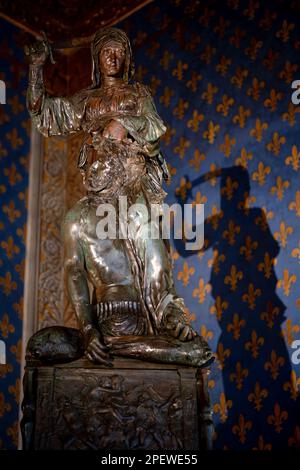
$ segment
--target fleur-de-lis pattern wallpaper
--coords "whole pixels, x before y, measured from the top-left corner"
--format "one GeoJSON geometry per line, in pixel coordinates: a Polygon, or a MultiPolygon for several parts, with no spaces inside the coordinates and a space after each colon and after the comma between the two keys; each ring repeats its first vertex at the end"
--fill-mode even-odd
{"type": "Polygon", "coordinates": [[[27,209],[26,205],[28,182],[28,157],[30,142],[30,120],[26,109],[25,96],[27,81],[27,67],[24,61],[24,55],[22,47],[18,44],[19,30],[0,18],[0,79],[6,83],[6,104],[0,104],[0,277],[0,340],[4,341],[6,346],[6,365],[0,365],[0,449],[13,449],[17,447],[18,439],[18,423],[20,388],[20,373],[23,295],[25,250],[25,240],[27,209]]]}
{"type": "MultiPolygon", "coordinates": [[[[162,142],[162,150],[169,164],[172,182],[166,186],[168,203],[205,203],[205,245],[202,251],[186,251],[184,241],[173,239],[174,275],[178,291],[185,299],[187,316],[197,331],[206,338],[217,356],[211,370],[209,385],[215,424],[214,448],[219,449],[270,449],[300,447],[300,366],[292,363],[292,342],[300,338],[299,245],[300,197],[299,181],[300,163],[300,145],[299,136],[300,106],[291,102],[291,81],[300,78],[299,1],[233,0],[197,2],[190,0],[166,0],[148,5],[121,24],[131,37],[136,65],[136,79],[150,86],[159,112],[169,128],[162,142]]],[[[0,410],[0,436],[2,448],[14,448],[17,440],[17,401],[20,372],[17,360],[20,352],[22,285],[21,275],[25,252],[22,238],[25,232],[27,171],[26,166],[29,141],[26,131],[28,123],[24,100],[26,67],[21,64],[21,53],[16,41],[5,42],[5,37],[13,38],[15,29],[3,23],[1,34],[7,57],[0,78],[10,82],[18,77],[18,96],[1,109],[1,160],[0,189],[2,201],[0,206],[1,280],[2,309],[0,317],[0,332],[8,344],[8,369],[1,367],[0,410]]]]}
{"type": "Polygon", "coordinates": [[[161,146],[172,175],[172,183],[166,187],[169,203],[203,203],[205,207],[205,249],[201,251],[186,251],[183,241],[174,240],[174,274],[178,291],[185,299],[188,316],[194,326],[208,341],[216,355],[209,382],[215,425],[214,448],[219,449],[274,449],[300,446],[300,367],[291,363],[293,341],[300,338],[300,264],[300,179],[300,140],[299,135],[300,107],[291,103],[291,82],[300,77],[300,55],[299,2],[225,0],[221,2],[174,1],[153,3],[123,23],[133,42],[137,79],[151,86],[159,113],[169,126],[161,146]]]}

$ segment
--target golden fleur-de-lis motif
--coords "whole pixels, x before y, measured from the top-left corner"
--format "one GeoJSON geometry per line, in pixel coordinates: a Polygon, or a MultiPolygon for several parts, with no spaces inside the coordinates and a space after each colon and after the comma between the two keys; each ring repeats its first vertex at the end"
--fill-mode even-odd
{"type": "Polygon", "coordinates": [[[251,97],[256,101],[258,101],[260,98],[261,89],[262,90],[264,89],[266,84],[265,81],[259,81],[258,78],[254,77],[252,81],[252,86],[247,89],[247,95],[251,97]]]}
{"type": "Polygon", "coordinates": [[[207,28],[209,26],[211,18],[215,15],[215,11],[210,8],[206,6],[204,9],[203,14],[200,18],[199,21],[199,23],[203,26],[207,28]]]}
{"type": "Polygon", "coordinates": [[[12,97],[14,98],[8,99],[7,103],[11,106],[13,114],[17,115],[21,113],[24,109],[24,105],[19,101],[19,97],[17,96],[12,97]]]}
{"type": "Polygon", "coordinates": [[[12,280],[12,276],[10,272],[6,272],[5,276],[1,277],[0,278],[0,286],[4,287],[3,288],[3,291],[6,296],[10,295],[12,291],[17,289],[17,285],[15,281],[12,280]]]}
{"type": "Polygon", "coordinates": [[[292,103],[289,103],[288,107],[288,111],[282,114],[282,119],[283,121],[287,121],[292,128],[295,125],[296,121],[296,114],[299,113],[300,113],[300,106],[296,106],[292,103]]]}
{"type": "Polygon", "coordinates": [[[184,72],[185,71],[188,69],[188,64],[186,63],[184,63],[180,60],[179,60],[175,69],[173,69],[172,74],[172,76],[176,77],[179,81],[183,80],[184,72]]]}
{"type": "Polygon", "coordinates": [[[192,129],[194,132],[198,132],[199,128],[199,124],[204,120],[204,115],[197,112],[199,111],[195,110],[194,109],[192,116],[192,118],[188,120],[187,125],[187,127],[192,129]]]}
{"type": "Polygon", "coordinates": [[[153,59],[155,56],[157,51],[160,47],[160,45],[157,41],[153,40],[152,40],[150,44],[150,46],[147,50],[146,53],[149,57],[153,59]]]}
{"type": "Polygon", "coordinates": [[[204,195],[199,191],[197,191],[195,198],[192,202],[192,207],[194,207],[198,205],[199,204],[205,204],[207,201],[207,197],[204,195]]]}
{"type": "Polygon", "coordinates": [[[222,75],[223,76],[225,76],[228,70],[229,65],[231,65],[232,61],[231,59],[227,58],[223,55],[222,56],[219,63],[218,63],[216,67],[216,71],[222,75]]]}
{"type": "Polygon", "coordinates": [[[296,426],[294,430],[294,434],[288,440],[288,446],[291,447],[295,447],[296,449],[300,449],[300,426],[296,426]]]}
{"type": "Polygon", "coordinates": [[[293,23],[288,23],[287,20],[284,20],[282,24],[281,29],[276,32],[276,37],[282,40],[284,43],[288,41],[290,37],[290,32],[294,30],[295,26],[295,24],[293,23]]]}
{"type": "Polygon", "coordinates": [[[247,377],[248,377],[249,373],[248,369],[242,367],[242,365],[240,361],[238,361],[236,365],[236,371],[230,374],[230,380],[231,382],[235,381],[236,383],[236,388],[239,390],[241,390],[243,386],[244,379],[247,377]]]}
{"type": "Polygon", "coordinates": [[[279,231],[276,231],[274,234],[274,238],[279,241],[280,244],[284,249],[287,245],[287,237],[293,233],[293,228],[290,226],[286,226],[284,222],[282,221],[280,224],[279,231]]]}
{"type": "Polygon", "coordinates": [[[266,180],[266,176],[270,174],[271,172],[271,170],[270,166],[265,166],[264,163],[260,161],[258,164],[258,166],[257,171],[253,172],[252,177],[253,181],[258,181],[259,185],[262,186],[265,184],[266,180]]]}
{"type": "Polygon", "coordinates": [[[280,405],[277,402],[274,407],[274,413],[273,415],[269,415],[267,419],[268,424],[273,425],[274,425],[276,433],[280,433],[284,427],[282,427],[284,420],[285,422],[288,418],[288,412],[286,411],[281,411],[280,405]]]}
{"type": "Polygon", "coordinates": [[[21,174],[17,172],[17,168],[15,164],[14,163],[8,168],[4,168],[4,170],[3,172],[5,176],[7,176],[9,184],[12,186],[14,186],[18,183],[23,179],[21,174]]]}
{"type": "Polygon", "coordinates": [[[21,359],[22,349],[22,340],[18,340],[17,344],[10,347],[10,350],[16,357],[17,362],[20,363],[21,359]]]}
{"type": "Polygon", "coordinates": [[[240,233],[240,226],[236,225],[233,220],[230,220],[228,224],[228,229],[224,230],[221,237],[227,240],[229,245],[232,246],[235,244],[236,240],[235,236],[240,233]]]}
{"type": "Polygon", "coordinates": [[[224,214],[223,213],[222,211],[219,212],[217,207],[213,205],[210,217],[207,219],[207,223],[209,223],[213,229],[213,230],[217,230],[218,227],[221,219],[222,219],[224,214]]]}
{"type": "Polygon", "coordinates": [[[254,310],[256,306],[256,305],[255,301],[257,297],[261,296],[261,289],[257,288],[256,290],[253,283],[250,283],[248,286],[248,292],[242,295],[242,299],[243,301],[248,303],[248,305],[249,309],[254,310]]]}
{"type": "Polygon", "coordinates": [[[25,223],[22,229],[22,227],[18,227],[16,231],[17,235],[22,239],[22,242],[25,246],[26,234],[26,225],[25,223]]]}
{"type": "Polygon", "coordinates": [[[286,165],[292,165],[293,170],[298,171],[300,164],[300,150],[299,152],[296,145],[293,145],[292,148],[291,155],[288,156],[285,161],[286,165]]]}
{"type": "Polygon", "coordinates": [[[266,9],[263,17],[259,23],[259,26],[267,31],[271,29],[272,26],[274,21],[277,17],[277,13],[268,9],[266,9]]]}
{"type": "MultiPolygon", "coordinates": [[[[5,378],[7,374],[8,374],[13,371],[13,366],[10,364],[1,364],[0,373],[0,379],[1,379],[5,378]]],[[[1,411],[0,414],[1,416],[1,411]]]]}
{"type": "Polygon", "coordinates": [[[229,202],[232,198],[235,191],[238,187],[239,186],[237,181],[233,181],[229,176],[228,178],[227,176],[225,185],[222,187],[221,192],[222,196],[226,196],[226,197],[229,202]]]}
{"type": "Polygon", "coordinates": [[[187,81],[186,86],[194,92],[196,92],[197,91],[198,83],[202,78],[202,75],[201,75],[194,71],[192,71],[191,75],[191,79],[187,81]]]}
{"type": "Polygon", "coordinates": [[[216,53],[216,48],[213,47],[209,44],[207,44],[204,49],[204,51],[200,55],[200,59],[203,60],[208,66],[211,62],[213,57],[216,53]]]}
{"type": "Polygon", "coordinates": [[[232,428],[233,434],[237,434],[239,439],[239,442],[243,444],[246,442],[246,438],[247,432],[251,430],[252,428],[252,423],[250,420],[248,421],[245,420],[244,415],[240,414],[239,416],[238,423],[233,426],[232,428]]]}
{"type": "Polygon", "coordinates": [[[219,20],[218,24],[214,27],[213,31],[221,38],[223,38],[225,34],[226,30],[230,24],[230,21],[226,20],[222,17],[220,17],[219,20]]]}
{"type": "Polygon", "coordinates": [[[227,415],[228,409],[232,408],[233,402],[230,400],[226,400],[226,398],[224,392],[221,392],[220,396],[220,400],[219,403],[215,403],[213,406],[213,409],[214,413],[219,413],[220,415],[220,420],[223,424],[227,419],[227,415]]]}
{"type": "Polygon", "coordinates": [[[239,27],[237,27],[234,29],[234,33],[229,39],[229,43],[238,49],[239,47],[240,49],[240,43],[242,38],[245,37],[246,33],[247,32],[239,27]]]}
{"type": "Polygon", "coordinates": [[[201,98],[206,101],[207,104],[212,104],[214,97],[214,96],[218,91],[218,87],[214,86],[213,84],[209,82],[207,86],[207,87],[206,91],[201,94],[201,98]]]}
{"type": "Polygon", "coordinates": [[[274,155],[278,156],[280,152],[281,145],[285,144],[286,140],[285,136],[280,136],[278,132],[274,132],[272,136],[272,140],[266,145],[266,147],[269,151],[274,153],[274,155]]]}
{"type": "Polygon", "coordinates": [[[4,417],[2,416],[7,412],[11,411],[11,406],[10,404],[5,402],[5,397],[3,393],[1,391],[0,393],[0,417],[4,417]]]}
{"type": "Polygon", "coordinates": [[[175,189],[175,194],[181,196],[179,197],[183,200],[181,201],[185,201],[187,196],[187,190],[191,188],[191,182],[186,180],[183,176],[180,180],[180,185],[179,187],[175,189]]]}
{"type": "Polygon", "coordinates": [[[174,54],[169,52],[168,50],[165,50],[162,57],[160,61],[160,63],[165,71],[166,70],[169,68],[170,61],[174,58],[174,54]]]}
{"type": "Polygon", "coordinates": [[[202,324],[200,330],[200,335],[207,341],[213,339],[214,333],[213,335],[213,331],[207,329],[206,325],[202,324]]]}
{"type": "MultiPolygon", "coordinates": [[[[175,175],[176,175],[177,171],[177,168],[172,166],[169,162],[167,165],[169,172],[171,176],[171,177],[175,175]]],[[[171,184],[171,180],[170,179],[166,181],[166,184],[169,185],[171,184]]]]}
{"type": "Polygon", "coordinates": [[[262,215],[255,218],[255,223],[256,225],[260,225],[262,230],[265,231],[268,229],[268,220],[270,220],[274,218],[274,212],[272,211],[267,211],[265,207],[262,207],[262,215]]]}
{"type": "Polygon", "coordinates": [[[193,298],[198,297],[198,300],[201,305],[205,300],[207,294],[211,292],[211,285],[208,283],[206,284],[203,278],[201,278],[199,279],[198,288],[195,288],[192,293],[193,298]]]}
{"type": "Polygon", "coordinates": [[[244,81],[247,76],[248,76],[249,72],[247,69],[244,69],[239,66],[236,70],[235,73],[236,74],[232,76],[230,80],[232,84],[236,86],[241,89],[244,81]]]}
{"type": "Polygon", "coordinates": [[[238,124],[240,128],[244,128],[245,127],[247,118],[251,115],[251,113],[250,109],[245,109],[244,106],[240,105],[238,109],[238,114],[234,115],[232,121],[234,124],[238,124]]]}
{"type": "Polygon", "coordinates": [[[283,96],[284,95],[280,92],[276,92],[276,90],[275,89],[271,89],[269,96],[269,97],[264,100],[264,106],[271,109],[270,110],[271,112],[275,112],[277,109],[277,105],[280,100],[282,100],[283,96]]]}
{"type": "Polygon", "coordinates": [[[262,312],[260,316],[260,319],[264,321],[266,321],[267,325],[269,328],[273,328],[275,321],[274,321],[278,315],[279,315],[280,311],[279,307],[273,307],[272,303],[273,302],[269,301],[267,303],[266,311],[262,312]]]}
{"type": "Polygon", "coordinates": [[[190,147],[190,141],[181,136],[179,140],[179,141],[178,145],[174,148],[174,152],[179,155],[180,159],[183,159],[185,155],[186,149],[190,147]]]}
{"type": "Polygon", "coordinates": [[[257,447],[253,447],[253,450],[257,451],[258,450],[262,450],[268,451],[272,450],[272,444],[266,443],[265,444],[264,439],[262,435],[259,435],[258,440],[257,447]]]}
{"type": "Polygon", "coordinates": [[[165,145],[170,145],[170,144],[172,137],[176,135],[176,129],[169,127],[168,126],[166,133],[160,138],[164,141],[165,145]]]}
{"type": "Polygon", "coordinates": [[[181,98],[180,97],[178,104],[174,109],[173,114],[179,118],[179,119],[183,119],[185,114],[185,112],[188,108],[189,107],[189,103],[181,98]]]}
{"type": "Polygon", "coordinates": [[[15,332],[15,328],[13,324],[10,323],[9,316],[6,314],[4,314],[0,322],[0,327],[1,335],[3,338],[7,338],[10,333],[14,333],[15,332]]]}
{"type": "Polygon", "coordinates": [[[270,190],[270,193],[277,196],[278,200],[282,200],[284,196],[284,193],[285,189],[289,188],[290,184],[291,183],[287,180],[283,181],[280,175],[276,179],[276,185],[272,186],[270,190]]]}
{"type": "Polygon", "coordinates": [[[227,310],[229,305],[227,301],[222,301],[221,297],[219,296],[217,296],[215,300],[215,304],[210,307],[210,313],[212,314],[216,314],[217,319],[219,322],[222,318],[222,317],[224,310],[227,310]]]}
{"type": "Polygon", "coordinates": [[[269,70],[272,70],[275,66],[276,59],[277,61],[279,57],[279,54],[271,49],[269,49],[263,61],[262,62],[265,67],[269,70]]]}
{"type": "Polygon", "coordinates": [[[258,337],[257,333],[254,329],[251,334],[251,340],[245,343],[245,349],[250,351],[252,355],[252,356],[255,360],[258,356],[259,354],[259,349],[264,343],[264,339],[262,336],[258,337]]]}
{"type": "Polygon", "coordinates": [[[263,408],[262,402],[268,395],[268,390],[260,387],[259,381],[255,383],[254,391],[249,394],[248,397],[248,401],[253,402],[255,410],[259,411],[263,408]]]}
{"type": "Polygon", "coordinates": [[[7,205],[3,205],[2,208],[3,212],[7,215],[9,222],[12,223],[18,218],[21,217],[21,212],[17,209],[15,208],[15,204],[13,200],[10,200],[9,204],[7,205]]]}
{"type": "Polygon", "coordinates": [[[293,284],[296,282],[297,278],[297,276],[293,274],[290,274],[288,269],[284,269],[283,276],[283,278],[278,280],[277,285],[278,288],[283,288],[283,291],[285,296],[289,296],[291,289],[292,284],[293,284]]]}
{"type": "Polygon", "coordinates": [[[165,107],[169,107],[172,96],[174,96],[174,91],[168,87],[165,87],[164,90],[164,92],[162,96],[160,96],[160,101],[165,107]]]}
{"type": "Polygon", "coordinates": [[[200,152],[197,148],[194,152],[194,158],[189,160],[189,165],[191,166],[196,170],[194,171],[199,171],[201,166],[201,162],[202,162],[206,159],[205,154],[200,152]]]}
{"type": "Polygon", "coordinates": [[[19,147],[24,144],[23,138],[19,137],[18,132],[16,128],[12,128],[11,132],[6,133],[6,137],[10,143],[11,146],[13,150],[15,150],[19,147]]]}
{"type": "Polygon", "coordinates": [[[147,74],[148,70],[147,68],[141,65],[139,65],[136,72],[136,78],[139,82],[143,82],[143,79],[146,74],[147,74]]]}
{"type": "Polygon", "coordinates": [[[227,3],[228,7],[234,10],[237,10],[239,7],[240,0],[227,0],[227,3]]]}
{"type": "Polygon", "coordinates": [[[290,392],[290,396],[292,400],[296,401],[299,395],[298,390],[300,386],[300,377],[297,378],[296,372],[293,370],[292,369],[290,376],[290,380],[289,382],[285,382],[283,386],[283,390],[288,392],[289,390],[290,392]]]}
{"type": "Polygon", "coordinates": [[[264,255],[264,260],[258,264],[258,269],[259,271],[264,273],[264,277],[269,280],[272,274],[273,267],[275,263],[275,259],[273,257],[272,258],[268,252],[265,252],[264,255]]]}
{"type": "Polygon", "coordinates": [[[5,149],[7,148],[4,148],[2,143],[0,141],[0,158],[3,157],[7,156],[8,154],[7,150],[5,149]]]}
{"type": "Polygon", "coordinates": [[[219,254],[218,250],[214,250],[213,255],[213,256],[210,260],[209,259],[207,264],[209,268],[213,267],[213,271],[216,275],[217,274],[220,272],[220,263],[223,263],[225,260],[225,255],[223,254],[219,254]]]}
{"type": "Polygon", "coordinates": [[[276,380],[279,374],[279,369],[285,364],[285,360],[284,357],[280,356],[278,358],[276,351],[272,350],[271,354],[271,358],[270,361],[266,361],[264,367],[266,371],[270,370],[271,375],[274,380],[276,380]]]}
{"type": "Polygon", "coordinates": [[[255,18],[256,10],[258,10],[260,6],[259,2],[258,2],[254,0],[250,0],[248,6],[243,12],[244,16],[246,16],[249,20],[253,20],[255,18]]]}
{"type": "Polygon", "coordinates": [[[223,143],[221,145],[220,143],[219,150],[228,158],[229,158],[231,154],[231,148],[236,144],[236,140],[234,137],[232,138],[228,135],[230,134],[225,134],[225,139],[223,143]]]}
{"type": "Polygon", "coordinates": [[[224,94],[222,97],[222,102],[217,105],[216,108],[217,112],[220,112],[225,117],[228,115],[230,107],[233,106],[234,102],[234,99],[229,97],[227,96],[229,95],[224,94]]]}
{"type": "Polygon", "coordinates": [[[241,152],[240,156],[236,158],[235,163],[237,165],[243,166],[244,168],[248,168],[248,161],[253,159],[253,155],[250,151],[249,154],[244,146],[241,151],[241,152]]]}
{"type": "Polygon", "coordinates": [[[242,245],[240,248],[240,254],[245,255],[246,260],[249,261],[253,258],[253,251],[257,249],[258,245],[258,242],[256,241],[252,241],[252,239],[250,236],[246,236],[245,243],[245,245],[242,245]]]}
{"type": "Polygon", "coordinates": [[[10,385],[8,388],[8,392],[13,395],[14,395],[14,399],[18,405],[20,401],[20,395],[21,383],[20,379],[16,379],[15,385],[10,385]]]}
{"type": "Polygon", "coordinates": [[[290,319],[287,319],[284,327],[282,327],[282,334],[286,339],[287,344],[288,344],[290,347],[293,342],[295,338],[294,337],[295,332],[296,334],[299,333],[300,329],[300,326],[296,324],[297,325],[293,325],[292,323],[292,319],[288,318],[290,319]]]}
{"type": "Polygon", "coordinates": [[[152,76],[151,79],[150,84],[150,88],[153,95],[155,95],[160,84],[161,84],[161,80],[154,76],[152,76]]]}
{"type": "Polygon", "coordinates": [[[253,128],[249,131],[249,135],[252,137],[253,137],[259,142],[261,142],[263,137],[263,131],[268,129],[268,123],[266,122],[262,122],[258,117],[255,122],[255,128],[253,128]]]}
{"type": "Polygon", "coordinates": [[[289,61],[286,61],[285,64],[284,69],[278,74],[281,79],[285,80],[286,83],[289,84],[293,81],[293,78],[296,71],[297,73],[298,67],[298,65],[297,64],[293,64],[289,61]]]}
{"type": "Polygon", "coordinates": [[[263,45],[263,42],[253,37],[250,40],[250,45],[245,50],[245,55],[249,57],[251,60],[255,60],[257,56],[259,49],[261,49],[263,45]]]}
{"type": "Polygon", "coordinates": [[[210,174],[205,175],[205,181],[209,181],[209,184],[214,187],[217,183],[217,176],[220,176],[221,172],[221,168],[220,170],[214,163],[211,163],[209,169],[210,172],[214,172],[215,174],[215,176],[211,176],[210,174]]]}
{"type": "Polygon", "coordinates": [[[207,130],[203,132],[203,137],[208,140],[209,144],[213,144],[215,140],[215,138],[220,129],[220,127],[218,124],[214,125],[213,121],[209,121],[208,128],[207,130]]]}
{"type": "Polygon", "coordinates": [[[186,286],[189,284],[190,276],[194,274],[195,273],[195,269],[193,266],[189,267],[187,262],[185,261],[183,265],[183,270],[178,273],[177,279],[182,281],[184,286],[186,286]]]}
{"type": "Polygon", "coordinates": [[[300,191],[297,191],[295,197],[295,201],[292,201],[289,205],[288,207],[290,211],[295,210],[296,212],[296,214],[299,218],[300,216],[300,191]]]}
{"type": "MultiPolygon", "coordinates": [[[[196,52],[198,45],[202,42],[202,38],[196,33],[192,32],[190,36],[189,40],[185,47],[186,47],[186,50],[192,52],[196,52]]],[[[192,5],[189,7],[192,8],[192,5]]],[[[193,15],[192,11],[191,14],[193,15]]]]}
{"type": "Polygon", "coordinates": [[[245,326],[246,325],[246,321],[244,319],[240,319],[238,312],[233,315],[233,321],[227,325],[227,330],[230,334],[231,331],[233,333],[233,337],[236,341],[237,340],[240,338],[240,334],[241,328],[245,326]]]}
{"type": "Polygon", "coordinates": [[[10,259],[12,259],[14,255],[19,253],[20,252],[20,248],[16,245],[14,244],[14,240],[12,236],[9,236],[9,237],[6,242],[4,239],[1,243],[1,247],[5,250],[7,258],[10,259]]]}
{"type": "Polygon", "coordinates": [[[298,242],[298,247],[293,249],[291,255],[293,256],[291,257],[298,258],[300,264],[300,242],[298,242]]]}
{"type": "Polygon", "coordinates": [[[224,347],[222,343],[218,343],[217,351],[218,367],[220,370],[224,369],[225,365],[225,361],[231,354],[231,352],[229,348],[224,349],[224,347]]]}

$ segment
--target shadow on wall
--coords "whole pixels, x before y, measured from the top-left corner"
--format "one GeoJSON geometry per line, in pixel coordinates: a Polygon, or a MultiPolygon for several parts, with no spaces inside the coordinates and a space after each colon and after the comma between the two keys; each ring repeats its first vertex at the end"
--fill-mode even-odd
{"type": "MultiPolygon", "coordinates": [[[[293,399],[287,399],[288,387],[293,387],[291,380],[292,369],[288,352],[282,333],[281,326],[286,319],[284,314],[286,307],[276,293],[277,278],[274,267],[280,249],[269,228],[265,212],[260,207],[248,208],[247,203],[250,192],[250,183],[248,171],[239,165],[204,174],[190,183],[192,188],[188,191],[186,203],[188,203],[194,188],[211,178],[220,177],[220,185],[221,211],[205,219],[205,242],[203,250],[214,249],[214,259],[211,271],[210,281],[216,316],[221,332],[216,351],[222,374],[225,395],[219,404],[221,421],[216,430],[216,444],[218,448],[218,437],[226,435],[227,448],[234,448],[237,435],[243,448],[247,436],[247,447],[257,444],[257,435],[263,447],[268,448],[268,443],[272,443],[272,448],[287,447],[282,438],[282,425],[291,430],[296,423],[297,395],[297,387],[293,399]]],[[[195,251],[186,251],[184,241],[174,239],[175,246],[179,254],[184,258],[195,255],[195,251]]],[[[183,203],[177,196],[177,202],[183,203]]]]}

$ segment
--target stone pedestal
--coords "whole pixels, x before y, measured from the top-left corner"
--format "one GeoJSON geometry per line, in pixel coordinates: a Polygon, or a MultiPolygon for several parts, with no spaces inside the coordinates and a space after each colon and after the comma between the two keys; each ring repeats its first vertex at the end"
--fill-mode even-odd
{"type": "Polygon", "coordinates": [[[173,365],[159,364],[129,359],[115,359],[113,369],[95,365],[84,359],[80,359],[71,363],[51,366],[47,366],[34,362],[27,364],[24,381],[23,419],[21,423],[24,449],[48,450],[61,449],[149,449],[195,450],[211,448],[212,420],[207,387],[208,370],[173,365]]]}

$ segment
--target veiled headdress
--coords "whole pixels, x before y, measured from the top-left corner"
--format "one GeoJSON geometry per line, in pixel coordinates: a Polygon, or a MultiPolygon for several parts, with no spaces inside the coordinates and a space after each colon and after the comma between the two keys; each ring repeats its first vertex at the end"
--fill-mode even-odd
{"type": "Polygon", "coordinates": [[[101,73],[99,65],[99,54],[104,45],[108,42],[113,41],[120,43],[124,48],[126,53],[124,66],[123,79],[126,83],[133,78],[134,72],[134,67],[131,47],[129,39],[125,32],[117,28],[107,27],[109,28],[102,28],[96,32],[91,46],[92,62],[92,88],[100,86],[101,82],[101,73]]]}

